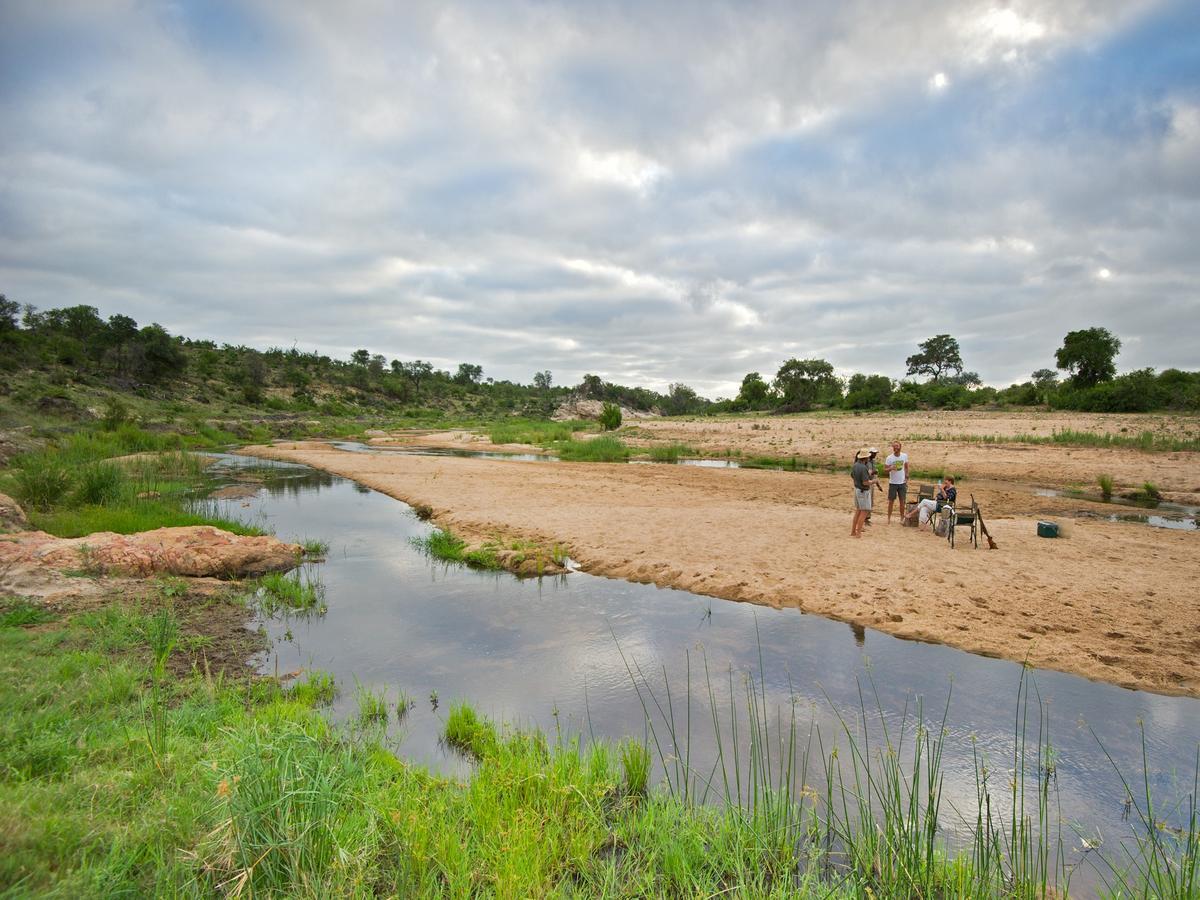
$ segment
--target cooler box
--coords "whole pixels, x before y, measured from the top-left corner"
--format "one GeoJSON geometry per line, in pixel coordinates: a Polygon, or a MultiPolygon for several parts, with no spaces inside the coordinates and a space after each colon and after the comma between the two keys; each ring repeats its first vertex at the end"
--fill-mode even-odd
{"type": "Polygon", "coordinates": [[[1056,523],[1043,521],[1037,522],[1037,533],[1039,537],[1048,538],[1055,538],[1059,536],[1059,527],[1056,523]]]}

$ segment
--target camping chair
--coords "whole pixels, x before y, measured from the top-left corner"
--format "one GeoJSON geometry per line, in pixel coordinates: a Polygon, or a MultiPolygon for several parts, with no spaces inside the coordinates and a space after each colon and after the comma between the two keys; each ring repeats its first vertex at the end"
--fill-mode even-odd
{"type": "MultiPolygon", "coordinates": [[[[918,486],[918,493],[916,499],[911,499],[911,494],[906,503],[906,509],[903,511],[906,516],[916,508],[920,501],[927,499],[931,500],[935,499],[935,486],[930,484],[923,484],[918,486]]],[[[915,527],[918,523],[914,517],[911,524],[915,527]]]]}
{"type": "Polygon", "coordinates": [[[955,533],[958,527],[969,528],[971,543],[978,550],[978,533],[979,509],[972,496],[970,508],[955,508],[951,509],[947,538],[952,550],[955,545],[955,533]]]}

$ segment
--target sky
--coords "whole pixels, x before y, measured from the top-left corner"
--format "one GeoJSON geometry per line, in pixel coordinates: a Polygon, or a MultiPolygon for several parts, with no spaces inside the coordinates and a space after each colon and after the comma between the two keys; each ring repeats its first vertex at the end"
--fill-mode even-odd
{"type": "Polygon", "coordinates": [[[956,336],[967,367],[999,387],[1052,364],[1066,331],[1103,325],[1123,340],[1118,369],[1200,366],[1200,2],[1143,0],[739,2],[478,2],[2,0],[0,25],[0,293],[42,309],[84,303],[220,343],[301,348],[346,358],[355,348],[450,369],[467,360],[490,376],[524,382],[548,368],[558,384],[576,384],[584,373],[660,390],[682,381],[708,397],[733,396],[747,371],[772,376],[786,358],[827,358],[838,371],[905,375],[905,358],[934,333],[956,336]]]}

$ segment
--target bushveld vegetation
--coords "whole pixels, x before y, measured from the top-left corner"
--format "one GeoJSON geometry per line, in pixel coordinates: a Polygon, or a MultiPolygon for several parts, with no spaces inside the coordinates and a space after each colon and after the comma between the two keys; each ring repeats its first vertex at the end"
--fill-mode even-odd
{"type": "MultiPolygon", "coordinates": [[[[486,425],[498,418],[545,419],[567,396],[598,400],[617,407],[675,415],[761,410],[965,408],[982,405],[1042,406],[1089,411],[1136,412],[1160,409],[1200,410],[1200,372],[1143,369],[1118,375],[1113,361],[1121,342],[1100,328],[1068,333],[1054,363],[1069,376],[1062,380],[1054,369],[1038,369],[1027,382],[1000,389],[982,386],[978,375],[965,369],[957,341],[950,334],[930,337],[906,360],[908,377],[898,381],[883,375],[856,373],[844,379],[823,359],[785,360],[770,381],[755,371],[746,375],[735,398],[709,400],[683,383],[671,383],[666,392],[620,385],[589,374],[573,387],[554,385],[550,371],[537,371],[528,385],[484,377],[482,365],[462,362],[453,373],[422,360],[391,360],[362,348],[343,361],[294,349],[257,349],[172,336],[158,324],[142,327],[125,315],[102,318],[95,308],[86,305],[42,311],[0,297],[0,369],[8,378],[0,397],[0,425],[58,418],[77,422],[98,419],[108,427],[154,418],[236,430],[241,440],[304,436],[314,416],[337,420],[368,420],[424,426],[486,425]]],[[[552,435],[493,431],[496,442],[540,443],[570,438],[559,429],[552,435]]],[[[324,421],[320,432],[331,437],[345,422],[324,421]]]]}
{"type": "Polygon", "coordinates": [[[1080,868],[1070,868],[1055,810],[1052,747],[1038,729],[1037,710],[1022,687],[1013,744],[1007,760],[978,759],[978,808],[949,810],[941,795],[944,731],[938,717],[891,724],[885,747],[866,747],[853,720],[837,735],[807,737],[793,710],[776,720],[753,677],[727,689],[736,702],[725,717],[695,701],[716,732],[723,762],[715,771],[695,772],[689,764],[687,732],[659,689],[635,674],[632,685],[647,709],[648,741],[626,740],[615,746],[498,727],[461,702],[451,706],[444,723],[444,739],[475,761],[466,780],[441,777],[395,758],[386,744],[387,704],[378,692],[360,690],[358,709],[344,726],[333,725],[317,708],[333,699],[333,679],[320,672],[287,689],[270,679],[233,679],[172,665],[182,634],[169,606],[116,606],[29,627],[0,619],[0,818],[5,822],[0,887],[7,894],[246,896],[642,896],[855,897],[1064,896],[1088,874],[1103,895],[1194,898],[1198,887],[1196,807],[1165,810],[1137,778],[1127,782],[1132,838],[1087,851],[1080,868]],[[945,837],[964,818],[966,843],[950,845],[945,837]],[[664,780],[651,784],[655,761],[664,780]]]}
{"type": "Polygon", "coordinates": [[[11,493],[26,506],[33,527],[63,537],[79,537],[103,530],[129,534],[165,526],[212,524],[240,534],[263,534],[262,528],[223,518],[194,498],[195,489],[203,483],[203,460],[179,448],[206,446],[208,438],[146,432],[128,424],[114,431],[79,431],[52,439],[42,449],[15,457],[10,470],[0,474],[0,490],[11,493]]]}

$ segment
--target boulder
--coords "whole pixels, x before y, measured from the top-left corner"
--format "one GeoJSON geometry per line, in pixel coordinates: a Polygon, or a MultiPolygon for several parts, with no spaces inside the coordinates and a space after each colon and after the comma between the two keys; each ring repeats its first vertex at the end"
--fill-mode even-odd
{"type": "MultiPolygon", "coordinates": [[[[559,405],[551,418],[555,421],[565,421],[576,419],[598,420],[602,411],[605,402],[599,400],[570,397],[559,405]]],[[[625,421],[658,417],[659,413],[634,410],[621,406],[622,420],[625,421]]]]}
{"type": "Polygon", "coordinates": [[[4,494],[0,493],[0,532],[23,531],[28,528],[28,520],[23,510],[15,500],[4,494]]]}
{"type": "Polygon", "coordinates": [[[102,532],[75,539],[58,538],[43,532],[24,532],[0,538],[0,592],[25,593],[24,585],[46,581],[46,576],[70,572],[95,575],[107,574],[142,577],[160,574],[195,577],[233,577],[252,576],[294,568],[300,560],[302,547],[267,536],[239,536],[208,525],[164,528],[130,535],[102,532]]]}

